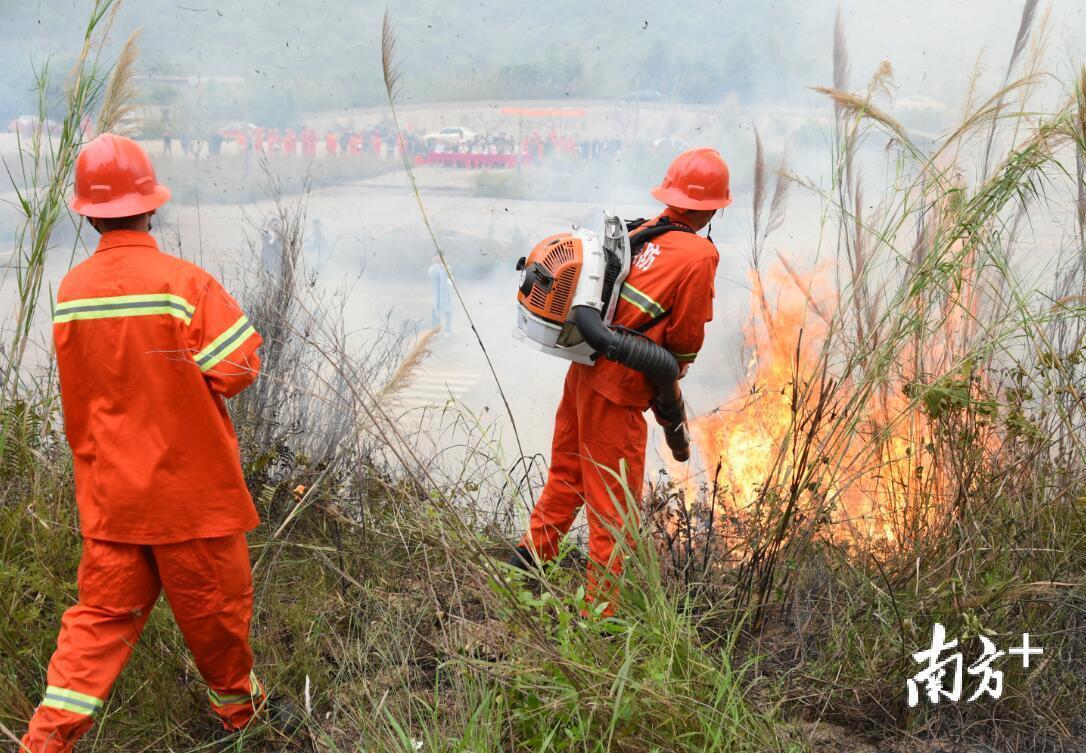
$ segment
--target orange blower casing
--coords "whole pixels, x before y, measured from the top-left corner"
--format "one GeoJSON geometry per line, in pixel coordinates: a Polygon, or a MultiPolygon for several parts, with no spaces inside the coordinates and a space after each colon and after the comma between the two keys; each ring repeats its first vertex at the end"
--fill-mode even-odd
{"type": "Polygon", "coordinates": [[[607,216],[603,234],[582,228],[550,236],[536,245],[529,254],[518,261],[517,268],[521,273],[518,296],[516,338],[546,353],[579,363],[593,364],[595,354],[574,322],[574,312],[579,307],[596,309],[605,325],[611,321],[622,284],[629,272],[631,253],[628,233],[624,222],[616,217],[607,216]]]}
{"type": "Polygon", "coordinates": [[[554,281],[548,291],[539,285],[533,285],[528,295],[522,290],[518,292],[518,301],[521,306],[542,319],[558,324],[565,324],[570,316],[573,297],[583,264],[583,248],[581,239],[569,233],[560,233],[548,237],[536,245],[525,259],[525,267],[538,263],[553,276],[554,281]]]}

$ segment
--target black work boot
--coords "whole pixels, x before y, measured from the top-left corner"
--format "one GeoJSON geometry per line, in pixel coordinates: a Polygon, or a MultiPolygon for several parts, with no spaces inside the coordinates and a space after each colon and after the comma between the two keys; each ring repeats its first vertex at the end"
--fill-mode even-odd
{"type": "Polygon", "coordinates": [[[506,560],[506,564],[516,569],[526,572],[533,572],[537,570],[539,566],[538,560],[530,549],[521,545],[514,547],[514,553],[506,560]]]}
{"type": "Polygon", "coordinates": [[[277,695],[272,695],[267,699],[265,712],[268,725],[277,732],[291,738],[304,728],[304,715],[297,705],[288,699],[277,695]]]}
{"type": "Polygon", "coordinates": [[[269,697],[257,707],[257,711],[244,728],[231,730],[223,730],[221,723],[216,725],[217,733],[217,744],[212,749],[219,753],[238,751],[244,740],[267,741],[272,738],[283,738],[292,739],[298,736],[304,729],[304,716],[300,709],[291,701],[281,696],[275,695],[269,697]]]}

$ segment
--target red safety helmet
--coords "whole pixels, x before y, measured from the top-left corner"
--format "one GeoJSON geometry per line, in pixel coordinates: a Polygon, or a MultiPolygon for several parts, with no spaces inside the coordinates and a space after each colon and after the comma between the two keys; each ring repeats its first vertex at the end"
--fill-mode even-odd
{"type": "Polygon", "coordinates": [[[78,156],[75,172],[75,192],[70,204],[71,209],[82,216],[97,218],[115,218],[135,216],[155,210],[169,200],[171,194],[168,188],[158,183],[151,161],[145,151],[132,139],[105,132],[83,146],[78,156]]]}
{"type": "Polygon", "coordinates": [[[662,183],[651,191],[653,197],[669,206],[693,210],[721,209],[731,204],[729,168],[716,149],[702,147],[687,150],[676,157],[669,167],[662,183]]]}

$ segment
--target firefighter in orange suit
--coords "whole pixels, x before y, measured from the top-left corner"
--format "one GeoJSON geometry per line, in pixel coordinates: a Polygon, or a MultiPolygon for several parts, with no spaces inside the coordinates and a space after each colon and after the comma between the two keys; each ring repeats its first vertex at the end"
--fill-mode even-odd
{"type": "Polygon", "coordinates": [[[127,660],[161,592],[165,592],[178,625],[207,684],[210,707],[228,730],[242,729],[265,704],[264,690],[254,674],[249,638],[253,593],[246,535],[259,521],[242,474],[238,442],[224,402],[250,385],[258,375],[260,338],[236,302],[211,275],[190,263],[161,252],[149,231],[151,215],[171,197],[168,189],[158,183],[149,158],[133,140],[106,133],[85,145],[78,157],[72,210],[86,217],[102,237],[94,254],[69,272],[60,284],[53,320],[65,429],[72,451],[83,550],[78,575],[78,603],[64,613],[55,653],[49,663],[46,689],[22,742],[31,753],[68,751],[90,727],[127,660]]]}
{"type": "MultiPolygon", "coordinates": [[[[526,570],[532,563],[553,558],[582,506],[586,504],[589,533],[588,598],[614,603],[614,577],[622,571],[622,560],[615,552],[614,530],[623,528],[623,513],[612,500],[623,506],[628,498],[620,482],[606,468],[622,474],[633,495],[639,496],[644,475],[647,428],[643,413],[653,405],[654,391],[646,376],[602,356],[592,365],[573,363],[569,369],[556,418],[547,483],[531,515],[529,526],[510,563],[526,570]]],[[[652,195],[667,206],[663,213],[634,230],[632,241],[640,231],[668,222],[676,227],[645,244],[633,262],[611,325],[638,330],[674,354],[684,376],[703,344],[705,324],[712,319],[715,274],[719,255],[712,242],[696,233],[706,227],[716,212],[730,203],[729,170],[719,153],[706,147],[686,151],[675,159],[652,195]]]]}

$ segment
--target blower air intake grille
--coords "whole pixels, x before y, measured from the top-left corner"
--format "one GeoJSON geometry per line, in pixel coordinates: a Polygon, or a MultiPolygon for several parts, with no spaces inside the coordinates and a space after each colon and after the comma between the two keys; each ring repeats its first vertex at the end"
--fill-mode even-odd
{"type": "Polygon", "coordinates": [[[575,241],[571,239],[555,240],[551,248],[546,254],[542,263],[551,273],[557,275],[562,266],[575,260],[575,241]]]}
{"type": "Polygon", "coordinates": [[[546,310],[547,298],[548,298],[547,294],[537,287],[533,287],[530,294],[528,301],[530,305],[538,310],[546,310]]]}
{"type": "Polygon", "coordinates": [[[548,293],[537,287],[533,287],[528,297],[527,304],[554,321],[564,321],[567,317],[578,270],[574,265],[577,259],[575,239],[555,239],[545,250],[539,263],[555,276],[554,283],[548,293]]]}
{"type": "Polygon", "coordinates": [[[572,296],[576,272],[575,267],[567,267],[557,277],[552,293],[550,304],[548,308],[548,313],[557,319],[564,319],[568,313],[570,300],[572,296]]]}

